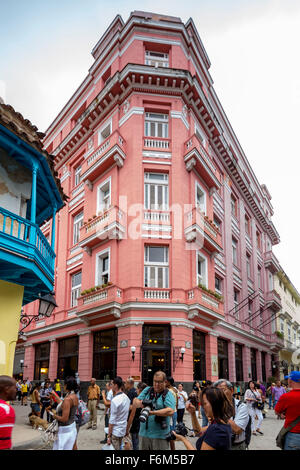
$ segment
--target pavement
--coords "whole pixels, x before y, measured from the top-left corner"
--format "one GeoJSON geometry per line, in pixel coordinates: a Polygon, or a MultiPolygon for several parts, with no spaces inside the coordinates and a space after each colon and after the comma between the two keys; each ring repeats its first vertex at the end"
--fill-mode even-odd
{"type": "MultiPolygon", "coordinates": [[[[14,402],[14,407],[16,414],[16,423],[13,430],[12,436],[13,450],[33,450],[52,449],[46,445],[42,439],[42,432],[38,430],[32,429],[29,423],[28,416],[31,410],[30,406],[21,406],[18,402],[14,402]]],[[[275,439],[284,422],[283,420],[278,420],[273,410],[267,410],[267,416],[262,423],[261,430],[264,434],[263,436],[259,435],[256,436],[252,435],[249,450],[281,450],[276,446],[275,439]]],[[[81,426],[78,436],[77,444],[79,450],[101,450],[100,441],[104,439],[104,406],[100,404],[100,410],[98,410],[97,423],[97,430],[87,429],[87,425],[81,426]]],[[[191,422],[189,414],[185,412],[184,421],[187,427],[191,428],[191,422]]],[[[185,450],[184,445],[180,442],[176,442],[176,450],[185,450]]],[[[193,445],[195,445],[197,438],[189,438],[193,445]]]]}

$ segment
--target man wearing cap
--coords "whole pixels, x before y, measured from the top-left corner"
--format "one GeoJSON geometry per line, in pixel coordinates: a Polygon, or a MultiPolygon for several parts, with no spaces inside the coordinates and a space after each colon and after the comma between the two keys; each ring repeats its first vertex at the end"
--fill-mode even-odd
{"type": "MultiPolygon", "coordinates": [[[[279,399],[275,407],[275,413],[279,415],[284,413],[285,417],[284,427],[288,428],[294,420],[295,421],[298,417],[300,418],[300,371],[293,371],[287,376],[285,376],[285,379],[288,379],[288,385],[290,389],[290,392],[283,394],[279,399]]],[[[284,446],[284,450],[300,450],[300,419],[299,419],[298,423],[286,434],[285,442],[284,446]]]]}

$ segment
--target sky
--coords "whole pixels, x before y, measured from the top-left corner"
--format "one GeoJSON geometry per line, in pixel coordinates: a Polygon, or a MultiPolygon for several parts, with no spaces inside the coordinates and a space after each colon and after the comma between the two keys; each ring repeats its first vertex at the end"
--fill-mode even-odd
{"type": "Polygon", "coordinates": [[[192,16],[211,62],[210,73],[213,79],[215,90],[238,139],[260,183],[266,184],[271,194],[274,211],[273,221],[280,235],[281,243],[272,248],[284,270],[300,293],[299,241],[300,229],[300,164],[299,151],[300,67],[300,0],[292,0],[164,0],[146,0],[142,2],[133,0],[58,0],[0,0],[0,94],[5,102],[12,105],[42,131],[46,130],[59,112],[86,76],[93,61],[91,50],[118,13],[126,21],[133,10],[149,11],[180,17],[184,23],[192,16]]]}

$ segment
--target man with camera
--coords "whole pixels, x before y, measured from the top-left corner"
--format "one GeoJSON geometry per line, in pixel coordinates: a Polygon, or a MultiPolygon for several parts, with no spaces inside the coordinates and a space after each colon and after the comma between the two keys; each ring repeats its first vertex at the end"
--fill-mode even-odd
{"type": "Polygon", "coordinates": [[[139,450],[169,450],[169,443],[166,438],[170,432],[170,418],[174,413],[176,405],[176,401],[174,396],[171,391],[167,389],[166,378],[166,373],[159,371],[154,374],[153,381],[153,387],[147,387],[140,393],[139,397],[134,399],[133,406],[137,408],[143,408],[140,415],[139,450]]]}

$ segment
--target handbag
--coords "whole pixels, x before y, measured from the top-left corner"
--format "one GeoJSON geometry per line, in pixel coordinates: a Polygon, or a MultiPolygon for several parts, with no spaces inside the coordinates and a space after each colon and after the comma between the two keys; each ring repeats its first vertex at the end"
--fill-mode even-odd
{"type": "MultiPolygon", "coordinates": [[[[257,408],[259,410],[263,410],[264,406],[264,403],[262,402],[257,401],[253,403],[253,408],[257,408]]],[[[251,390],[252,393],[256,400],[257,400],[257,398],[253,391],[251,390]]]]}
{"type": "Polygon", "coordinates": [[[282,427],[276,438],[276,446],[282,449],[283,451],[285,442],[286,434],[289,432],[300,422],[300,416],[299,416],[287,427],[289,428],[282,427]]]}

